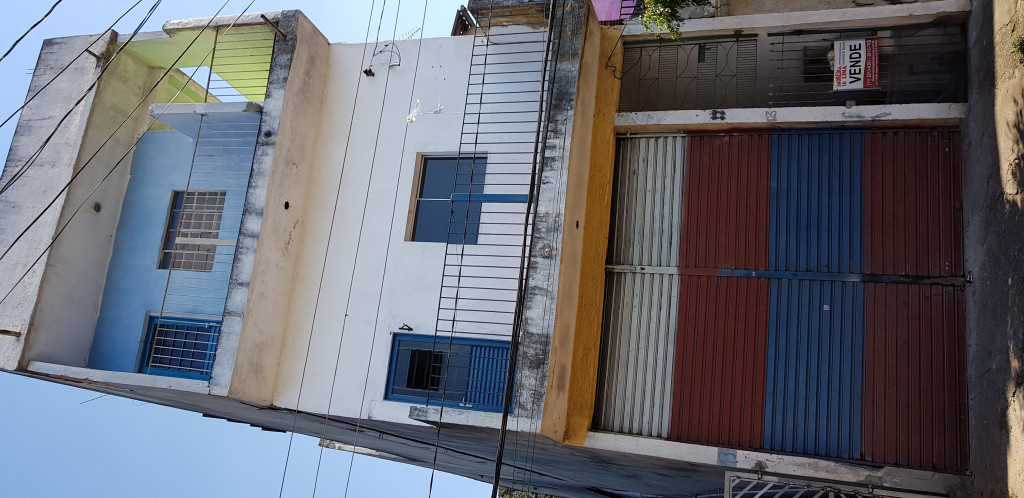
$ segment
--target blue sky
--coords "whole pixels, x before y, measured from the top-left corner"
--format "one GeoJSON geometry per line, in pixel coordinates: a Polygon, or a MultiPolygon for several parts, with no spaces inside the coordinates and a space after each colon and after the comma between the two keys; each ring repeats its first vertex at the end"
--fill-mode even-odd
{"type": "MultiPolygon", "coordinates": [[[[205,418],[198,414],[111,396],[97,398],[97,393],[0,372],[0,495],[16,497],[96,496],[101,497],[168,497],[277,496],[284,475],[284,496],[314,496],[313,480],[321,452],[315,438],[295,435],[287,474],[283,468],[290,435],[266,432],[245,425],[205,418]]],[[[100,33],[135,0],[64,0],[0,65],[0,115],[4,118],[23,102],[42,40],[52,37],[100,33]]],[[[366,33],[371,1],[256,0],[249,12],[301,9],[332,42],[362,42],[366,33]]],[[[426,497],[431,470],[360,456],[354,458],[348,497],[426,497]]],[[[316,496],[343,496],[351,454],[333,450],[324,450],[316,496]]],[[[0,49],[4,50],[51,6],[54,0],[15,2],[5,12],[7,30],[0,37],[0,49]]],[[[396,21],[399,36],[421,25],[425,0],[388,0],[384,10],[382,35],[391,33],[396,21]]],[[[213,15],[222,1],[164,0],[144,30],[155,31],[166,20],[213,15]]],[[[490,485],[438,472],[432,496],[441,498],[489,496],[490,485]]],[[[427,37],[448,36],[460,1],[428,0],[424,32],[427,37]]],[[[114,29],[124,33],[132,30],[155,0],[145,0],[114,29]]],[[[16,125],[13,121],[0,129],[0,155],[5,158],[16,125]]],[[[222,14],[238,14],[249,1],[231,0],[222,14]]],[[[380,1],[371,16],[375,24],[380,15],[380,1]]]]}

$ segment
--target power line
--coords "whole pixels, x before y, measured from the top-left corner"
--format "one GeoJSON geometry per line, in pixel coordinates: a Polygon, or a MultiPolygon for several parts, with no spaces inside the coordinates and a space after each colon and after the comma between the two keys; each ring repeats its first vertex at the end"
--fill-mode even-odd
{"type": "MultiPolygon", "coordinates": [[[[283,491],[289,463],[302,396],[315,326],[318,306],[322,292],[331,240],[330,234],[328,234],[324,255],[324,261],[321,271],[316,297],[314,301],[314,308],[299,385],[289,438],[285,461],[283,466],[279,494],[279,498],[283,497],[283,491]]],[[[357,103],[362,80],[362,76],[358,76],[352,102],[352,109],[339,176],[338,185],[331,217],[330,227],[333,229],[337,215],[337,210],[341,195],[342,181],[346,167],[357,103]]],[[[366,60],[366,54],[370,30],[372,25],[373,11],[376,0],[372,0],[367,25],[360,65],[366,60]]],[[[326,434],[329,417],[330,406],[328,405],[324,419],[324,434],[326,434]]],[[[382,16],[386,1],[384,0],[382,7],[382,16]]],[[[315,493],[315,485],[312,493],[315,493]]]]}
{"type": "Polygon", "coordinates": [[[43,16],[33,24],[17,39],[12,44],[3,55],[0,55],[0,61],[7,57],[15,48],[29,33],[46,19],[63,0],[57,0],[43,16]]]}
{"type": "MultiPolygon", "coordinates": [[[[525,226],[530,225],[530,216],[533,205],[538,202],[539,188],[538,173],[543,166],[544,158],[543,153],[540,149],[541,144],[546,144],[550,120],[544,117],[544,103],[553,89],[558,66],[556,62],[548,82],[548,92],[542,91],[541,97],[538,103],[538,118],[535,135],[529,195],[524,220],[524,231],[520,262],[516,308],[506,378],[499,442],[495,462],[495,470],[491,498],[497,498],[503,461],[508,419],[511,408],[512,392],[515,382],[515,371],[520,343],[526,296],[526,283],[529,277],[528,253],[527,242],[529,236],[525,226]]],[[[541,81],[545,80],[552,51],[551,43],[555,24],[555,8],[558,0],[550,0],[549,8],[548,33],[542,70],[541,81]]],[[[565,2],[558,25],[558,43],[555,50],[560,50],[564,26],[565,2]]],[[[548,105],[546,110],[549,115],[553,106],[548,105]]]]}
{"type": "Polygon", "coordinates": [[[137,6],[143,1],[137,0],[131,7],[123,13],[106,29],[89,43],[85,47],[82,51],[68,62],[56,75],[43,85],[34,93],[28,97],[26,101],[9,115],[0,123],[0,128],[5,125],[16,115],[30,103],[46,88],[54,81],[58,78],[80,57],[88,52],[89,48],[97,42],[119,22],[137,6]]]}
{"type": "MultiPolygon", "coordinates": [[[[73,181],[85,170],[102,149],[117,132],[162,83],[164,79],[191,48],[209,26],[213,20],[226,6],[231,0],[226,0],[215,14],[199,32],[177,58],[160,77],[150,90],[118,126],[97,149],[48,204],[19,235],[15,240],[0,257],[0,261],[8,254],[15,244],[50,208],[70,186],[73,181]]],[[[5,301],[52,246],[78,213],[88,200],[109,177],[121,162],[127,157],[142,138],[140,135],[121,157],[86,197],[39,255],[9,290],[0,300],[0,305],[5,301]]],[[[166,104],[158,116],[167,108],[166,104]]]]}
{"type": "Polygon", "coordinates": [[[133,32],[126,43],[122,44],[108,60],[102,66],[99,74],[67,112],[63,115],[54,128],[42,142],[37,149],[29,158],[10,178],[7,183],[0,187],[0,195],[6,192],[18,179],[22,177],[27,170],[38,158],[41,154],[43,150],[57,133],[64,122],[87,97],[98,84],[103,75],[117,57],[131,42],[140,31],[145,23],[150,19],[156,8],[160,5],[163,0],[156,0],[146,15],[133,32]]]}

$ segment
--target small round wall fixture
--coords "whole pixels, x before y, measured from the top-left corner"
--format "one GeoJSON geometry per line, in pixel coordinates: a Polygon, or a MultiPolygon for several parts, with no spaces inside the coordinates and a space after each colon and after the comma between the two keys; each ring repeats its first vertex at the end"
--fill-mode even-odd
{"type": "Polygon", "coordinates": [[[93,206],[92,204],[92,210],[97,213],[101,212],[102,208],[101,203],[97,202],[94,202],[93,206]]]}

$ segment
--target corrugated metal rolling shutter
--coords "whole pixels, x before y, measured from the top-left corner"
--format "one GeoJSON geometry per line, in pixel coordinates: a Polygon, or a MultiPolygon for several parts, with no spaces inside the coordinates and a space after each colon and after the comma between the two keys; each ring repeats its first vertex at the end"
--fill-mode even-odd
{"type": "Polygon", "coordinates": [[[719,446],[771,450],[946,471],[967,469],[964,278],[960,182],[960,136],[955,130],[796,130],[792,131],[691,134],[687,136],[620,138],[607,289],[601,382],[595,428],[719,446]]]}
{"type": "Polygon", "coordinates": [[[870,461],[929,469],[960,471],[968,469],[964,275],[963,262],[960,134],[954,130],[886,130],[867,133],[865,169],[865,273],[897,276],[917,285],[879,282],[866,284],[866,305],[864,458],[870,461]]]}
{"type": "Polygon", "coordinates": [[[864,288],[857,275],[861,269],[863,131],[794,131],[775,134],[772,139],[772,179],[769,239],[769,268],[772,274],[763,447],[774,450],[852,459],[860,456],[864,288]]]}
{"type": "Polygon", "coordinates": [[[768,248],[765,236],[769,218],[770,147],[771,135],[767,133],[717,134],[689,134],[682,234],[682,259],[673,263],[688,269],[764,269],[768,259],[768,248]]]}
{"type": "Polygon", "coordinates": [[[682,231],[682,252],[678,270],[682,276],[674,390],[675,401],[671,434],[671,439],[739,447],[755,447],[761,444],[763,423],[765,368],[765,346],[769,296],[767,280],[729,276],[734,270],[764,268],[768,259],[766,234],[769,219],[770,149],[769,133],[689,134],[682,231]]]}
{"type": "Polygon", "coordinates": [[[679,334],[674,385],[674,402],[670,438],[675,440],[733,447],[757,448],[761,445],[764,413],[765,331],[768,318],[768,281],[764,279],[696,276],[684,276],[681,288],[679,334]]]}
{"type": "Polygon", "coordinates": [[[595,417],[595,427],[601,430],[660,437],[667,437],[670,414],[672,366],[675,348],[679,278],[675,273],[656,272],[657,268],[673,268],[679,257],[679,240],[677,228],[681,222],[684,140],[681,135],[628,138],[619,140],[608,272],[606,276],[606,300],[602,348],[601,386],[595,417]]]}

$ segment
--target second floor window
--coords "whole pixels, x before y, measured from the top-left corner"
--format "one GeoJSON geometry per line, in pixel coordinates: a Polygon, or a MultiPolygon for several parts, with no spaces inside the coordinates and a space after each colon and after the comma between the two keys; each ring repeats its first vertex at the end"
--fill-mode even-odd
{"type": "Polygon", "coordinates": [[[161,255],[158,268],[163,269],[210,272],[213,268],[217,247],[226,194],[224,191],[174,191],[171,198],[169,215],[161,250],[161,255]]]}
{"type": "Polygon", "coordinates": [[[415,212],[410,240],[424,242],[446,242],[454,244],[476,244],[479,236],[487,157],[464,157],[426,157],[422,159],[415,200],[415,212]]]}

